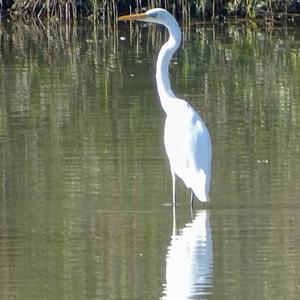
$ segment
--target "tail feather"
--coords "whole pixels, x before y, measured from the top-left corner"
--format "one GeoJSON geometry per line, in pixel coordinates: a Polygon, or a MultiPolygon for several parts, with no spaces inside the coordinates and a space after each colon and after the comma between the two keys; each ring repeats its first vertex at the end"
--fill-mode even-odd
{"type": "Polygon", "coordinates": [[[198,199],[202,202],[209,202],[209,198],[208,194],[209,190],[209,185],[210,179],[208,178],[203,170],[200,170],[200,172],[198,172],[197,176],[193,176],[193,181],[191,182],[191,186],[192,190],[198,199]]]}

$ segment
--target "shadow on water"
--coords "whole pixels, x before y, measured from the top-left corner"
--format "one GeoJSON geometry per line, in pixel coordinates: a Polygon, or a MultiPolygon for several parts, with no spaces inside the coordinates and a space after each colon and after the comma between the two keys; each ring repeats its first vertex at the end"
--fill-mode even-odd
{"type": "Polygon", "coordinates": [[[213,278],[213,251],[210,221],[210,215],[208,210],[201,210],[197,212],[191,223],[187,223],[183,229],[176,229],[176,211],[174,207],[173,212],[173,233],[171,237],[171,241],[167,251],[166,260],[166,281],[164,288],[162,299],[205,299],[212,292],[213,278]]]}

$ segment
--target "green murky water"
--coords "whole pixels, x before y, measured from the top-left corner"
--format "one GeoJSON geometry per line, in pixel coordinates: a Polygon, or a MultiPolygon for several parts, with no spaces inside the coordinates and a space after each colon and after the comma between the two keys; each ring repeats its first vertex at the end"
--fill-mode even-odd
{"type": "Polygon", "coordinates": [[[173,87],[177,94],[189,100],[200,113],[210,130],[213,144],[213,165],[211,203],[204,207],[198,202],[192,216],[189,207],[189,193],[178,180],[178,204],[175,217],[169,204],[171,200],[171,180],[162,137],[164,116],[155,92],[154,69],[156,55],[166,36],[163,28],[121,25],[116,34],[107,28],[95,30],[92,26],[38,28],[27,26],[6,24],[0,26],[0,283],[0,299],[284,299],[297,299],[300,289],[300,31],[288,29],[269,32],[232,26],[193,28],[185,32],[183,46],[174,59],[171,69],[173,87]]]}

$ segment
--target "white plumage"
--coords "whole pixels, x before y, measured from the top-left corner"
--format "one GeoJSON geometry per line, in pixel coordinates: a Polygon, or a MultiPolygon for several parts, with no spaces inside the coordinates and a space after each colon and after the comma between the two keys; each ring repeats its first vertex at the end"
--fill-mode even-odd
{"type": "Polygon", "coordinates": [[[169,39],[162,47],[159,53],[156,66],[156,78],[157,88],[162,107],[166,114],[164,137],[165,148],[169,159],[173,183],[173,205],[176,201],[175,184],[176,176],[182,179],[187,187],[191,189],[198,199],[205,203],[209,200],[208,196],[210,187],[211,171],[211,141],[209,133],[204,123],[197,112],[193,109],[189,103],[176,97],[171,88],[169,77],[169,65],[173,55],[180,45],[181,41],[181,31],[177,22],[173,16],[166,10],[159,8],[155,8],[143,13],[120,17],[119,20],[128,20],[132,19],[147,22],[157,23],[166,26],[169,32],[169,39]]]}

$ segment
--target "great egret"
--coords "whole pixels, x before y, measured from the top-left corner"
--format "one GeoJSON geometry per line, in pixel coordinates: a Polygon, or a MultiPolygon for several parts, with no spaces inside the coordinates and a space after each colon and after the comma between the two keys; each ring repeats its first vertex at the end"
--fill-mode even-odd
{"type": "Polygon", "coordinates": [[[166,114],[164,134],[164,142],[167,155],[169,159],[172,178],[173,198],[173,205],[176,205],[175,186],[176,176],[180,177],[184,182],[187,188],[191,188],[191,207],[193,204],[193,192],[201,202],[205,202],[209,201],[208,195],[210,186],[211,170],[211,142],[210,135],[204,123],[198,114],[189,103],[184,100],[177,98],[171,88],[169,77],[169,65],[173,55],[179,47],[181,42],[181,30],[176,20],[167,10],[159,8],[155,8],[149,10],[144,13],[135,14],[119,17],[119,21],[132,20],[155,23],[163,25],[169,30],[169,39],[162,47],[157,58],[156,69],[156,78],[157,88],[161,104],[166,114]]]}

